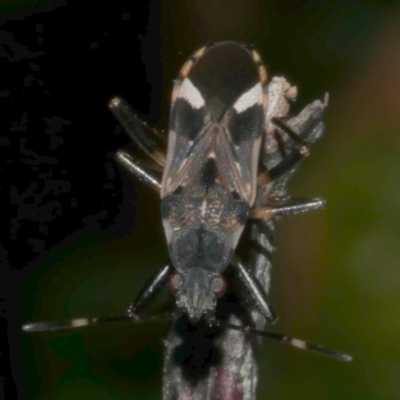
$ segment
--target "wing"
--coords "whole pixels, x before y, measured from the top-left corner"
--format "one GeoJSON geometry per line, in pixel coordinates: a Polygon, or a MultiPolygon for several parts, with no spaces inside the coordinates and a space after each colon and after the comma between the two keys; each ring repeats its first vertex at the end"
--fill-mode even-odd
{"type": "Polygon", "coordinates": [[[188,77],[182,83],[177,99],[172,105],[171,110],[170,125],[167,156],[163,177],[161,195],[163,197],[169,193],[173,192],[177,187],[186,185],[190,178],[199,168],[209,148],[212,141],[212,132],[209,131],[212,124],[212,119],[205,102],[201,94],[188,77]]]}
{"type": "Polygon", "coordinates": [[[262,102],[263,96],[262,83],[258,83],[243,94],[225,114],[221,123],[225,134],[217,136],[215,149],[217,164],[221,175],[228,184],[230,190],[238,193],[242,200],[246,201],[252,207],[255,198],[257,173],[263,123],[264,108],[262,102]]]}
{"type": "Polygon", "coordinates": [[[266,71],[260,63],[259,55],[234,42],[223,42],[212,47],[199,50],[184,66],[174,89],[171,110],[169,138],[166,166],[164,170],[161,195],[163,197],[181,186],[187,186],[206,163],[208,158],[215,158],[221,178],[232,192],[236,193],[251,206],[254,200],[258,160],[266,101],[265,89],[266,71]]]}

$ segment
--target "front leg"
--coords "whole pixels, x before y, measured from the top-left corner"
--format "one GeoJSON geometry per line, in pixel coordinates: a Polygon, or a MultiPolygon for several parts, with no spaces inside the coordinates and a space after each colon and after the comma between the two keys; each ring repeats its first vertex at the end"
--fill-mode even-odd
{"type": "Polygon", "coordinates": [[[154,274],[144,286],[137,296],[135,300],[130,305],[127,312],[129,317],[134,318],[140,321],[140,312],[144,310],[161,290],[166,284],[170,275],[172,269],[172,265],[168,262],[154,274]]]}

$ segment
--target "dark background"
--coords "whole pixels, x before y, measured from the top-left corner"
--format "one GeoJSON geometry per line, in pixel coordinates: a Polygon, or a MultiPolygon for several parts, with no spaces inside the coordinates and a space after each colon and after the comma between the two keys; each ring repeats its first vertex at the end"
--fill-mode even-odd
{"type": "Polygon", "coordinates": [[[77,331],[30,334],[22,333],[20,327],[24,322],[109,314],[122,314],[145,280],[166,257],[157,196],[139,184],[133,184],[110,160],[114,151],[129,142],[105,106],[111,95],[122,94],[150,124],[166,128],[172,83],[186,57],[209,40],[229,39],[254,43],[265,59],[270,76],[283,75],[299,87],[300,95],[295,110],[330,91],[331,100],[326,117],[326,135],[313,149],[313,154],[296,175],[290,192],[297,195],[323,196],[328,202],[325,210],[284,220],[279,225],[272,285],[272,301],[280,318],[278,330],[351,353],[355,359],[350,365],[265,341],[260,356],[259,399],[397,399],[400,388],[400,269],[400,3],[379,1],[340,1],[172,0],[144,2],[109,2],[92,7],[81,1],[1,1],[0,6],[0,116],[0,179],[2,203],[0,260],[2,375],[6,399],[108,399],[159,398],[161,390],[162,338],[166,324],[108,326],[77,331]]]}

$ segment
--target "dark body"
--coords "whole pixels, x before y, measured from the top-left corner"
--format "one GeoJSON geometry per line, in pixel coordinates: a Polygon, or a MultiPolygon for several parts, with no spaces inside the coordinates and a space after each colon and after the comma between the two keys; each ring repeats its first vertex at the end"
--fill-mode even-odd
{"type": "Polygon", "coordinates": [[[172,263],[177,272],[172,283],[172,288],[176,290],[177,305],[186,312],[193,321],[215,309],[216,295],[225,286],[220,276],[229,264],[255,199],[257,171],[266,102],[265,87],[265,68],[256,63],[258,54],[235,42],[224,42],[208,48],[202,48],[184,66],[173,93],[167,154],[161,189],[161,204],[163,223],[172,263]]]}

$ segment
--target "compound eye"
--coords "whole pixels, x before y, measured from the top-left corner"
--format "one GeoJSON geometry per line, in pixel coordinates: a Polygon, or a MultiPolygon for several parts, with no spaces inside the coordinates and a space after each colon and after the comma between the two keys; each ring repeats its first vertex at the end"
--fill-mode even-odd
{"type": "Polygon", "coordinates": [[[212,288],[214,292],[217,297],[220,297],[225,294],[227,288],[227,284],[225,280],[222,276],[215,276],[212,282],[212,288]]]}
{"type": "Polygon", "coordinates": [[[183,283],[183,281],[182,277],[180,273],[175,273],[170,276],[168,284],[169,287],[172,292],[175,293],[180,289],[183,283]]]}

